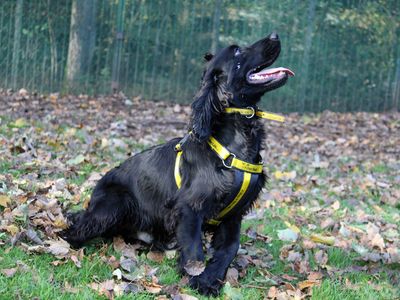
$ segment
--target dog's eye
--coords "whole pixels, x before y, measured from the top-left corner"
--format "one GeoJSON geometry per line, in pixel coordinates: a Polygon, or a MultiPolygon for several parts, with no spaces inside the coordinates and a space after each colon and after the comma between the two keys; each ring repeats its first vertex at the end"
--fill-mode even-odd
{"type": "Polygon", "coordinates": [[[240,48],[236,48],[234,54],[235,57],[241,54],[241,52],[240,48]]]}

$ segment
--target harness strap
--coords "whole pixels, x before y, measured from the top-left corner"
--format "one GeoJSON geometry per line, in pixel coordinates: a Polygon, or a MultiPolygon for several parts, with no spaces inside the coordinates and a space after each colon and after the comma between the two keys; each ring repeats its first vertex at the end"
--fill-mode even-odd
{"type": "Polygon", "coordinates": [[[262,173],[263,167],[263,163],[254,164],[238,159],[235,154],[232,153],[226,148],[217,140],[213,137],[211,136],[208,141],[208,143],[211,148],[221,159],[224,166],[228,168],[232,168],[233,167],[242,171],[253,173],[262,173]],[[232,157],[231,163],[229,166],[226,162],[226,160],[230,157],[232,157]]]}
{"type": "Polygon", "coordinates": [[[183,151],[178,151],[177,154],[175,162],[174,171],[174,175],[176,184],[179,190],[181,188],[182,180],[179,169],[180,165],[181,158],[183,151]]]}
{"type": "Polygon", "coordinates": [[[244,108],[228,107],[229,108],[225,108],[225,113],[239,113],[249,118],[256,116],[266,119],[280,122],[284,122],[285,121],[285,117],[284,116],[269,112],[267,112],[253,108],[253,107],[244,108]]]}
{"type": "Polygon", "coordinates": [[[235,182],[234,186],[236,187],[240,186],[240,187],[239,191],[236,190],[231,193],[234,197],[227,207],[226,207],[219,213],[215,219],[211,219],[206,222],[209,224],[214,225],[218,225],[221,223],[221,219],[234,209],[243,198],[249,187],[252,176],[252,174],[247,172],[235,171],[235,182]]]}
{"type": "MultiPolygon", "coordinates": [[[[234,153],[232,153],[217,140],[211,136],[208,141],[208,143],[212,150],[221,158],[223,165],[227,168],[235,167],[234,177],[235,175],[234,184],[231,192],[227,197],[229,204],[213,219],[208,220],[206,223],[213,225],[218,225],[221,223],[221,219],[234,212],[235,208],[237,209],[246,204],[247,198],[251,197],[259,177],[263,170],[263,162],[255,164],[238,159],[234,153]],[[226,162],[229,157],[232,157],[230,165],[226,162]]],[[[283,116],[272,113],[259,110],[252,107],[242,108],[229,107],[224,109],[226,113],[239,113],[249,118],[256,116],[263,118],[280,122],[284,122],[286,120],[283,116]]],[[[192,132],[188,132],[175,147],[175,151],[177,152],[174,169],[174,175],[176,184],[179,190],[182,184],[182,179],[179,168],[181,163],[181,159],[183,152],[182,146],[185,144],[192,132]]]]}

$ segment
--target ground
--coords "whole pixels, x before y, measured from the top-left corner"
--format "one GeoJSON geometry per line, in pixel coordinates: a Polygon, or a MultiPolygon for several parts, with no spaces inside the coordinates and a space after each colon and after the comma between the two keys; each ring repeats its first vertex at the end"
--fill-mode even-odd
{"type": "MultiPolygon", "coordinates": [[[[74,250],[56,236],[66,226],[65,211],[81,209],[87,205],[91,190],[101,175],[128,157],[148,147],[184,134],[190,110],[187,106],[125,98],[123,94],[107,97],[37,95],[22,90],[18,93],[0,91],[0,299],[114,299],[206,299],[188,288],[176,270],[176,252],[163,253],[152,251],[138,244],[130,245],[117,238],[112,241],[95,240],[83,249],[74,250]]],[[[264,121],[267,130],[266,149],[263,154],[269,180],[254,210],[247,216],[242,229],[241,248],[227,275],[226,283],[219,299],[397,299],[400,295],[400,113],[351,113],[343,114],[325,112],[320,114],[288,115],[285,124],[264,121]]]]}

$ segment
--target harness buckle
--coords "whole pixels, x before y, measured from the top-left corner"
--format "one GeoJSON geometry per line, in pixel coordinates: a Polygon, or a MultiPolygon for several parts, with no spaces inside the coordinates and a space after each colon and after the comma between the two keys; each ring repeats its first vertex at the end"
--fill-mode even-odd
{"type": "Polygon", "coordinates": [[[224,166],[225,167],[229,169],[233,168],[232,167],[232,163],[234,158],[235,160],[236,156],[234,153],[230,153],[230,155],[225,159],[221,159],[222,163],[224,166]],[[226,161],[231,157],[232,157],[231,164],[229,165],[226,164],[226,161]]]}
{"type": "Polygon", "coordinates": [[[249,115],[244,116],[249,119],[250,119],[254,117],[256,113],[255,109],[253,107],[249,106],[250,107],[246,107],[251,110],[252,110],[252,114],[248,116],[249,115]]]}

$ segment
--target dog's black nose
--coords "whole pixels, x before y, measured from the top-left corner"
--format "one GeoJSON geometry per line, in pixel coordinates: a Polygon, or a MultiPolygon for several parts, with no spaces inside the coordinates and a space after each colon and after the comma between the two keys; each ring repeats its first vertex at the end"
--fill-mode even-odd
{"type": "Polygon", "coordinates": [[[273,41],[279,40],[279,37],[277,33],[276,32],[272,32],[269,37],[270,40],[275,40],[273,41]]]}

